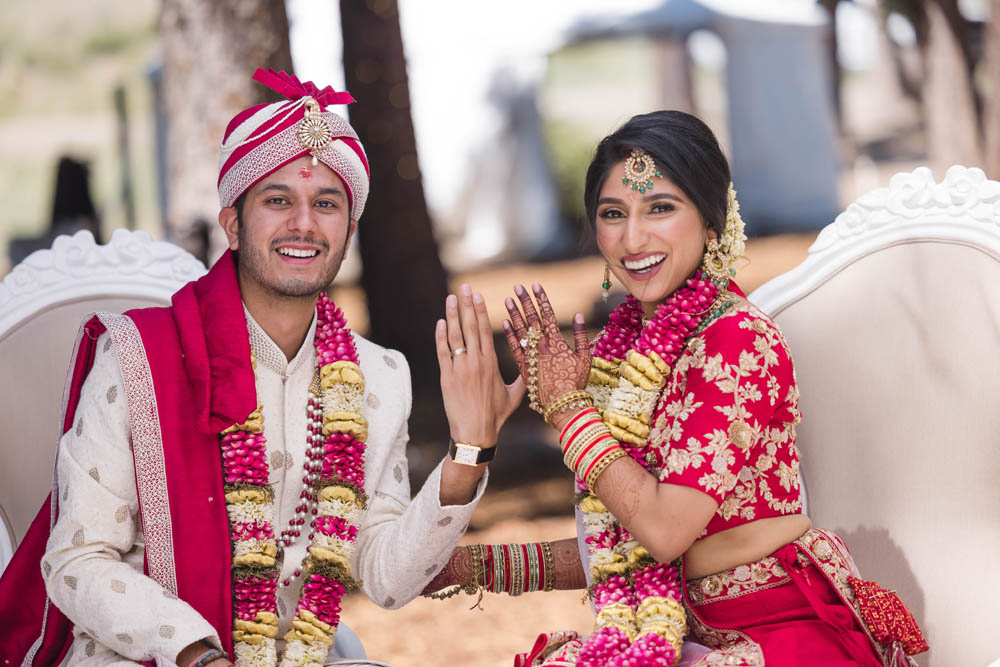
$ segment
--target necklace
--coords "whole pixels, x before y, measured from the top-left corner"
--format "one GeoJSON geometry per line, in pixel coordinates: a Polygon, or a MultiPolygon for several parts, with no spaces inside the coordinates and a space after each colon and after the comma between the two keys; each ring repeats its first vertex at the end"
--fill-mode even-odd
{"type": "Polygon", "coordinates": [[[276,640],[278,635],[277,590],[304,574],[305,578],[280,665],[286,667],[323,664],[332,646],[344,593],[356,585],[351,575],[350,558],[354,550],[359,522],[368,501],[364,489],[364,456],[368,425],[361,411],[364,382],[352,336],[342,313],[324,293],[317,300],[317,324],[314,341],[317,367],[307,402],[307,454],[303,475],[303,490],[288,527],[276,537],[274,526],[274,492],[268,481],[262,405],[245,422],[226,429],[220,436],[227,507],[233,552],[234,663],[239,667],[275,667],[278,663],[276,640]],[[309,553],[290,578],[278,582],[283,550],[296,541],[308,524],[309,553]]]}
{"type": "MultiPolygon", "coordinates": [[[[610,431],[630,456],[651,473],[657,457],[647,446],[651,418],[664,385],[690,339],[701,332],[735,303],[735,298],[697,271],[644,322],[641,304],[632,296],[610,314],[609,322],[593,344],[592,371],[588,388],[610,431]]],[[[578,479],[590,568],[593,583],[591,590],[597,612],[595,630],[580,650],[577,664],[583,667],[638,665],[672,665],[679,656],[686,627],[678,568],[673,564],[657,563],[604,506],[600,499],[578,479]]]]}

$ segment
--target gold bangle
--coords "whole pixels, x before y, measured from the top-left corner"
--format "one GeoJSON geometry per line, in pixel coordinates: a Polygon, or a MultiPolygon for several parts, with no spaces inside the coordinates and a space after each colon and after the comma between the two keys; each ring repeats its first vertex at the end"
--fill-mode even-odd
{"type": "Polygon", "coordinates": [[[628,456],[628,454],[623,448],[619,447],[604,455],[600,460],[598,460],[594,465],[585,482],[588,488],[593,491],[597,480],[601,474],[605,471],[610,464],[622,457],[628,456]]]}
{"type": "Polygon", "coordinates": [[[523,553],[519,544],[507,544],[511,560],[511,578],[509,595],[513,597],[520,596],[524,591],[524,562],[523,553]]]}
{"type": "Polygon", "coordinates": [[[564,464],[575,472],[574,462],[579,455],[588,445],[599,437],[607,433],[607,429],[602,422],[589,427],[579,434],[568,447],[565,451],[564,456],[564,464]]]}
{"type": "Polygon", "coordinates": [[[526,585],[525,592],[532,592],[540,590],[541,587],[539,561],[539,555],[533,544],[529,543],[521,546],[522,551],[526,553],[526,573],[525,577],[526,581],[526,585]]]}
{"type": "Polygon", "coordinates": [[[480,591],[483,587],[483,572],[484,568],[483,551],[484,545],[481,544],[477,545],[471,545],[467,547],[469,551],[473,569],[472,581],[461,584],[456,584],[452,588],[438,592],[431,593],[424,596],[436,600],[443,600],[453,597],[463,591],[469,595],[473,595],[480,591]]]}
{"type": "Polygon", "coordinates": [[[564,462],[570,469],[575,471],[576,467],[574,464],[581,451],[585,449],[592,443],[610,434],[606,424],[599,421],[579,433],[568,446],[564,453],[564,462]]]}
{"type": "Polygon", "coordinates": [[[586,399],[577,399],[561,407],[560,409],[553,411],[548,422],[550,425],[555,426],[554,419],[563,414],[579,412],[588,408],[594,408],[594,403],[592,398],[586,399]]]}
{"type": "Polygon", "coordinates": [[[479,592],[483,586],[483,572],[484,568],[483,549],[483,545],[477,544],[468,547],[472,564],[472,581],[466,584],[463,589],[468,595],[473,595],[479,592]]]}
{"type": "Polygon", "coordinates": [[[543,557],[544,581],[542,590],[548,592],[554,590],[555,567],[554,557],[550,542],[541,542],[541,546],[543,557]]]}
{"type": "Polygon", "coordinates": [[[593,413],[593,417],[586,417],[580,421],[581,425],[566,433],[565,436],[560,438],[560,447],[564,453],[574,448],[596,429],[607,432],[607,427],[598,414],[593,413]]]}
{"type": "Polygon", "coordinates": [[[584,401],[588,402],[589,406],[593,406],[593,398],[589,392],[585,390],[573,390],[565,393],[555,399],[545,408],[543,416],[545,421],[551,424],[551,420],[552,416],[566,407],[577,402],[584,401]]]}

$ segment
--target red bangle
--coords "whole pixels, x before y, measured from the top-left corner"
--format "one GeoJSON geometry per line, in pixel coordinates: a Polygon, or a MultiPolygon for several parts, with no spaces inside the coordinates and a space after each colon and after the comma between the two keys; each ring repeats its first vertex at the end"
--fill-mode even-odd
{"type": "Polygon", "coordinates": [[[599,418],[601,413],[595,408],[591,407],[581,411],[570,420],[560,433],[560,441],[564,438],[566,434],[580,418],[585,416],[591,413],[595,413],[599,418]]]}
{"type": "Polygon", "coordinates": [[[505,583],[507,584],[505,592],[509,594],[513,587],[510,549],[506,543],[502,546],[504,553],[504,561],[503,565],[505,574],[505,583]]]}
{"type": "Polygon", "coordinates": [[[538,590],[544,590],[545,576],[544,554],[540,543],[536,543],[531,544],[537,553],[538,567],[539,574],[538,578],[539,586],[538,590]]]}
{"type": "Polygon", "coordinates": [[[522,591],[527,592],[532,590],[529,585],[530,581],[530,560],[528,556],[528,544],[519,544],[519,549],[521,550],[524,566],[524,578],[522,591]]]}
{"type": "Polygon", "coordinates": [[[595,465],[609,453],[616,448],[620,447],[616,440],[615,442],[593,459],[585,472],[580,479],[587,480],[595,465]]]}
{"type": "Polygon", "coordinates": [[[573,470],[576,471],[581,463],[585,459],[585,455],[598,445],[609,439],[613,439],[609,433],[606,433],[599,436],[593,441],[581,452],[577,456],[573,464],[573,470]]]}

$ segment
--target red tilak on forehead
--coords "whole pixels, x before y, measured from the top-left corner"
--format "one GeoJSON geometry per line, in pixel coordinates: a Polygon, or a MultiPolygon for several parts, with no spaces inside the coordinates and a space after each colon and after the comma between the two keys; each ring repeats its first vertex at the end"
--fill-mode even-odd
{"type": "Polygon", "coordinates": [[[311,172],[308,168],[302,167],[298,173],[299,177],[304,179],[308,181],[311,181],[312,176],[311,172]]]}

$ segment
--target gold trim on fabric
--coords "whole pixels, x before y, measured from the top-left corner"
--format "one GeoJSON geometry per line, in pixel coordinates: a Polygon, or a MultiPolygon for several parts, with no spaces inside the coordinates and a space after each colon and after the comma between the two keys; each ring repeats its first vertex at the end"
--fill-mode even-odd
{"type": "Polygon", "coordinates": [[[145,558],[149,576],[176,596],[178,590],[174,556],[172,529],[162,437],[151,373],[142,340],[134,322],[126,316],[98,312],[98,317],[114,341],[120,364],[127,400],[137,484],[145,543],[145,558]]]}
{"type": "MultiPolygon", "coordinates": [[[[697,612],[698,607],[717,602],[741,597],[789,583],[791,578],[776,557],[769,557],[719,573],[684,582],[684,605],[687,612],[691,637],[714,650],[697,661],[693,667],[708,667],[718,665],[743,665],[750,667],[764,664],[762,652],[758,644],[741,631],[716,628],[707,624],[697,612]]],[[[860,577],[857,567],[844,542],[832,530],[812,529],[792,543],[798,550],[798,563],[804,565],[812,564],[830,581],[838,595],[864,630],[883,664],[889,665],[891,657],[888,649],[875,640],[862,618],[854,592],[848,581],[848,577],[860,577]]]]}
{"type": "Polygon", "coordinates": [[[733,599],[786,584],[790,579],[785,569],[777,558],[769,556],[755,562],[739,566],[723,572],[706,576],[687,582],[687,587],[691,605],[696,606],[733,599]]]}
{"type": "Polygon", "coordinates": [[[761,667],[765,665],[763,653],[759,645],[743,632],[713,627],[705,622],[698,612],[696,606],[692,604],[690,593],[692,583],[699,580],[687,581],[685,574],[687,564],[682,561],[682,577],[683,591],[682,600],[687,616],[689,636],[713,650],[699,659],[692,667],[714,667],[721,665],[740,667],[761,667]]]}
{"type": "Polygon", "coordinates": [[[860,626],[865,632],[884,665],[891,665],[891,651],[878,642],[872,635],[861,615],[860,608],[853,589],[848,582],[849,577],[860,577],[860,573],[846,545],[839,536],[831,531],[823,529],[812,529],[793,543],[827,577],[842,600],[851,611],[860,626]]]}

